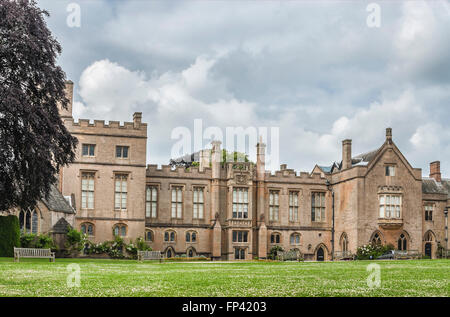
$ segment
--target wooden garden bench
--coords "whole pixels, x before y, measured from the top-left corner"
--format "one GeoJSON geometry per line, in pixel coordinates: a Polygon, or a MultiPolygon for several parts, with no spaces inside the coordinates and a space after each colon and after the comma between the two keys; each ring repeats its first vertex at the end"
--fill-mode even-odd
{"type": "Polygon", "coordinates": [[[160,251],[138,251],[137,257],[138,255],[138,261],[151,260],[159,260],[159,262],[162,262],[163,257],[160,251]]]}
{"type": "Polygon", "coordinates": [[[20,258],[49,258],[51,262],[55,262],[55,253],[48,249],[26,248],[18,248],[14,247],[14,262],[19,262],[20,258]]]}

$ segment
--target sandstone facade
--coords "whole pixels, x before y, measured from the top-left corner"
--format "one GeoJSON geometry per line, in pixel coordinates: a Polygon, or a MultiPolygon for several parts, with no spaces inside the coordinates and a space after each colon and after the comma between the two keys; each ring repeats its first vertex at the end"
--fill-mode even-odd
{"type": "MultiPolygon", "coordinates": [[[[220,142],[213,142],[212,149],[201,152],[199,166],[190,168],[146,165],[147,124],[141,122],[142,113],[134,113],[133,122],[125,122],[122,126],[115,122],[80,120],[76,123],[66,110],[63,117],[68,130],[79,139],[76,162],[61,171],[60,189],[65,196],[73,195],[76,209],[76,226],[86,232],[94,242],[111,240],[115,234],[122,235],[127,242],[143,236],[154,250],[161,250],[168,256],[183,255],[205,255],[214,259],[241,259],[266,258],[272,247],[277,245],[286,250],[298,250],[309,260],[331,260],[333,247],[336,258],[355,252],[359,245],[378,242],[392,244],[397,248],[417,251],[435,257],[438,243],[446,247],[446,221],[444,211],[450,207],[450,180],[441,177],[439,166],[436,162],[431,165],[431,178],[422,178],[422,170],[412,167],[394,143],[391,129],[387,129],[385,142],[378,150],[362,155],[352,157],[351,139],[343,141],[343,160],[328,167],[316,166],[312,173],[298,173],[282,165],[279,171],[272,173],[265,170],[265,144],[257,144],[257,162],[221,162],[222,151],[220,142]],[[333,195],[334,199],[334,233],[333,228],[333,195]],[[124,146],[128,154],[124,158],[124,146]]],[[[73,84],[69,83],[68,92],[71,97],[73,84]]]]}

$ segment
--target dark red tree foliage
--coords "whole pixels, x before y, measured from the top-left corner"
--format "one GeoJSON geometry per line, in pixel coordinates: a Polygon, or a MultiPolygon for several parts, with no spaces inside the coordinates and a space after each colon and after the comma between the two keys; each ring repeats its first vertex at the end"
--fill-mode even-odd
{"type": "Polygon", "coordinates": [[[56,65],[56,60],[61,52],[61,46],[52,35],[46,24],[45,19],[49,14],[37,7],[35,0],[0,0],[0,210],[7,210],[13,207],[25,208],[34,206],[37,200],[48,195],[50,186],[56,182],[59,168],[73,161],[75,156],[74,150],[78,142],[66,129],[59,115],[58,104],[66,108],[68,101],[65,95],[65,74],[60,67],[56,65]]]}

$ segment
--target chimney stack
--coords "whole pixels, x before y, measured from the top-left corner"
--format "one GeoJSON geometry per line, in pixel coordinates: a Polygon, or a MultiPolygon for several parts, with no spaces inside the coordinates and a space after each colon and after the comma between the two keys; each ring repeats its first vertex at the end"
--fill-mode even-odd
{"type": "Polygon", "coordinates": [[[216,179],[220,178],[220,170],[222,159],[222,153],[221,146],[222,142],[217,140],[215,140],[211,142],[212,146],[211,153],[212,173],[212,179],[216,179]]]}
{"type": "Polygon", "coordinates": [[[440,161],[437,161],[430,163],[430,178],[432,178],[436,180],[437,182],[441,182],[441,176],[440,165],[440,161]]]}
{"type": "Polygon", "coordinates": [[[261,136],[260,135],[260,139],[256,146],[257,148],[257,163],[256,161],[257,169],[257,179],[261,181],[262,180],[264,180],[265,174],[265,156],[266,144],[264,144],[261,136]]]}
{"type": "Polygon", "coordinates": [[[134,128],[136,129],[140,129],[142,121],[142,112],[135,112],[133,115],[133,120],[134,128]]]}
{"type": "Polygon", "coordinates": [[[392,128],[387,128],[386,131],[386,142],[387,140],[389,144],[392,143],[392,128]]]}
{"type": "Polygon", "coordinates": [[[347,139],[342,142],[343,146],[342,155],[342,169],[344,170],[352,167],[352,140],[348,139],[347,139]]]}
{"type": "Polygon", "coordinates": [[[67,99],[68,99],[67,107],[65,110],[60,104],[58,105],[60,116],[63,118],[72,118],[73,97],[73,91],[74,83],[69,80],[65,82],[65,94],[67,99]]]}

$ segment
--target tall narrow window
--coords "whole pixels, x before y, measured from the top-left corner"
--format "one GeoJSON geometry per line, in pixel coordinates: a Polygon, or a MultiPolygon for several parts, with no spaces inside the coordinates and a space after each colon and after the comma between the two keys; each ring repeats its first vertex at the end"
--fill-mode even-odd
{"type": "Polygon", "coordinates": [[[379,215],[380,218],[400,218],[401,214],[402,197],[399,195],[380,195],[379,200],[380,204],[379,215]]]}
{"type": "Polygon", "coordinates": [[[19,218],[20,230],[22,234],[24,232],[25,224],[25,217],[26,211],[25,213],[22,209],[19,214],[19,218]]]}
{"type": "Polygon", "coordinates": [[[311,205],[312,209],[311,214],[311,218],[313,222],[321,222],[325,221],[325,193],[321,192],[315,192],[317,193],[312,193],[311,198],[311,205]]]}
{"type": "Polygon", "coordinates": [[[298,192],[290,192],[289,195],[289,220],[292,222],[297,222],[298,220],[298,192]]]}
{"type": "Polygon", "coordinates": [[[118,210],[123,210],[127,209],[127,179],[128,175],[126,174],[116,174],[115,177],[115,209],[118,210]]]}
{"type": "Polygon", "coordinates": [[[94,207],[94,179],[95,173],[87,172],[82,172],[82,187],[81,204],[81,208],[86,209],[93,209],[94,207]]]}
{"type": "Polygon", "coordinates": [[[32,232],[33,234],[37,234],[38,232],[38,215],[36,211],[33,211],[32,214],[32,232]]]}
{"type": "Polygon", "coordinates": [[[398,240],[398,250],[406,251],[407,249],[407,240],[405,235],[403,234],[401,234],[398,240]]]}
{"type": "Polygon", "coordinates": [[[128,158],[129,147],[127,146],[116,146],[116,157],[119,158],[128,158]]]}
{"type": "Polygon", "coordinates": [[[28,211],[26,213],[26,222],[25,226],[26,230],[27,233],[31,233],[31,213],[32,212],[28,211]]]}
{"type": "Polygon", "coordinates": [[[203,219],[204,217],[204,189],[201,187],[195,187],[193,193],[193,218],[196,219],[203,219]]]}
{"type": "Polygon", "coordinates": [[[146,191],[146,217],[149,218],[156,218],[157,216],[157,194],[158,190],[156,186],[147,186],[146,191]]]}
{"type": "Polygon", "coordinates": [[[95,156],[95,145],[93,144],[83,144],[82,147],[82,156],[95,156]]]}
{"type": "Polygon", "coordinates": [[[233,188],[233,218],[248,218],[248,189],[246,188],[233,188]]]}
{"type": "Polygon", "coordinates": [[[172,207],[171,205],[172,211],[171,215],[173,219],[174,218],[181,219],[182,217],[182,203],[183,205],[182,198],[182,187],[180,186],[175,186],[173,187],[172,188],[172,207]]]}
{"type": "Polygon", "coordinates": [[[433,220],[432,216],[433,212],[433,206],[431,205],[426,205],[425,208],[425,220],[427,221],[431,221],[433,220]]]}
{"type": "Polygon", "coordinates": [[[269,215],[270,221],[276,221],[278,220],[279,212],[279,191],[270,191],[269,194],[269,215]]]}

